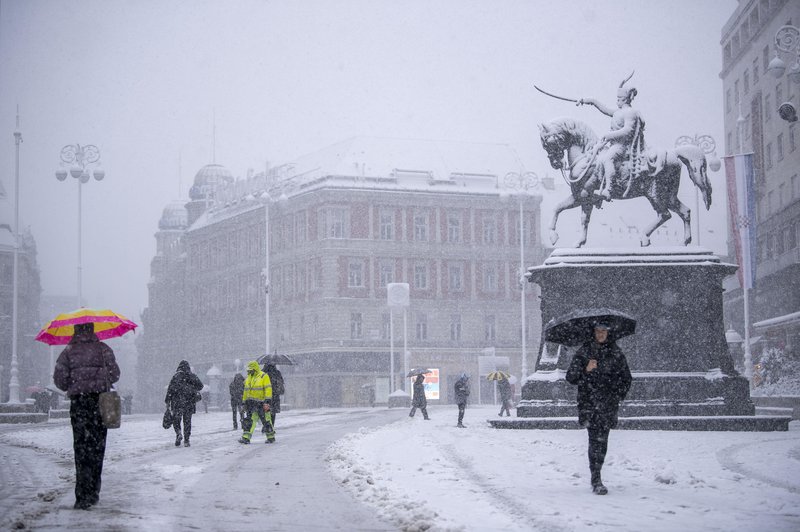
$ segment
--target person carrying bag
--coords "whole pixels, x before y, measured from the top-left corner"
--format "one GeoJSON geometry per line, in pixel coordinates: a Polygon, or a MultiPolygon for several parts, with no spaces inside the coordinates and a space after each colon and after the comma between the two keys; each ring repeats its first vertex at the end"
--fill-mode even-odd
{"type": "MultiPolygon", "coordinates": [[[[120,379],[120,371],[112,349],[98,339],[94,332],[94,323],[74,325],[74,335],[67,346],[58,357],[53,374],[53,383],[70,397],[70,418],[73,431],[73,446],[76,471],[75,502],[74,508],[86,510],[98,502],[108,426],[104,422],[101,406],[101,395],[110,391],[112,385],[120,379]]],[[[109,418],[108,424],[113,425],[113,420],[109,418]]]]}

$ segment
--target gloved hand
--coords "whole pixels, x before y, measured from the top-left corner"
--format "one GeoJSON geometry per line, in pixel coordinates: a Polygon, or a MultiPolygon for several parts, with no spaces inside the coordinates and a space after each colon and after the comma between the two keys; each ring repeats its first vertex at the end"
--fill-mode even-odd
{"type": "Polygon", "coordinates": [[[265,402],[263,405],[263,408],[264,412],[269,412],[270,410],[270,406],[269,402],[265,402]]]}

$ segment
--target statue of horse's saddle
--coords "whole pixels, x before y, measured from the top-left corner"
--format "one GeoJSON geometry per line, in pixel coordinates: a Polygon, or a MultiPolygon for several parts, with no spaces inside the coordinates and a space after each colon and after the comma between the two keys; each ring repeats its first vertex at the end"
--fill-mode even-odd
{"type": "Polygon", "coordinates": [[[646,176],[655,176],[663,170],[666,163],[667,154],[666,150],[657,150],[649,147],[646,151],[624,161],[622,164],[615,183],[612,183],[612,187],[616,186],[623,189],[622,198],[628,197],[633,181],[646,176]]]}

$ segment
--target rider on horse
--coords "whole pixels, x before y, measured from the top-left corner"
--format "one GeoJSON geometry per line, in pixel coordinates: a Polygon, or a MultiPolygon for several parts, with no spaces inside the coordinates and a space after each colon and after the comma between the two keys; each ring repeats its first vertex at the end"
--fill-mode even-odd
{"type": "Polygon", "coordinates": [[[624,179],[625,173],[621,170],[625,162],[629,162],[627,186],[623,197],[627,196],[634,178],[641,173],[645,150],[644,131],[645,123],[640,113],[631,107],[631,103],[637,94],[637,90],[632,86],[624,87],[626,80],[621,83],[617,93],[617,105],[618,109],[614,110],[591,98],[578,100],[577,105],[593,105],[602,113],[612,118],[610,131],[600,138],[593,151],[598,167],[603,169],[600,175],[602,182],[600,196],[605,200],[611,200],[611,187],[624,179]]]}

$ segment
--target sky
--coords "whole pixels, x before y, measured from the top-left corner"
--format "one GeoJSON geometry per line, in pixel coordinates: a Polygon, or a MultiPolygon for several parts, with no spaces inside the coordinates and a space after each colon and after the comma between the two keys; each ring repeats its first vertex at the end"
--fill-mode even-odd
{"type": "MultiPolygon", "coordinates": [[[[83,296],[89,306],[112,308],[135,320],[147,305],[147,286],[158,221],[165,206],[173,199],[185,199],[195,173],[206,164],[219,162],[239,178],[268,164],[281,164],[353,136],[365,136],[500,143],[514,147],[529,172],[554,176],[539,142],[538,124],[564,115],[586,121],[599,133],[608,130],[609,119],[594,109],[548,98],[533,89],[533,84],[572,99],[593,97],[613,107],[618,84],[631,73],[639,93],[634,105],[646,119],[646,140],[652,147],[671,148],[680,135],[709,134],[718,141],[718,155],[724,153],[720,30],[737,6],[736,0],[487,1],[391,1],[375,0],[240,1],[0,0],[0,133],[0,178],[11,199],[14,185],[14,132],[17,106],[23,142],[20,148],[20,217],[37,241],[44,296],[76,294],[78,187],[75,180],[56,181],[60,149],[67,144],[97,145],[106,179],[83,186],[83,296]]],[[[701,244],[725,253],[725,203],[722,172],[710,175],[715,191],[713,211],[701,214],[701,244]]],[[[631,217],[653,215],[645,200],[612,203],[594,218],[599,222],[630,223],[631,217]]],[[[684,172],[680,198],[693,209],[695,195],[684,172]]],[[[559,229],[577,224],[577,213],[563,214],[559,229]]],[[[670,230],[681,227],[674,216],[670,230]]]]}
{"type": "Polygon", "coordinates": [[[789,423],[789,432],[704,432],[612,430],[602,476],[610,494],[600,498],[590,492],[586,430],[504,430],[490,428],[485,420],[497,417],[497,407],[469,405],[464,416],[465,429],[456,428],[456,406],[430,406],[430,421],[408,417],[404,408],[289,410],[278,415],[276,445],[265,446],[259,433],[247,447],[235,442],[241,433],[231,430],[230,412],[197,413],[193,418],[191,448],[174,448],[174,432],[161,430],[159,414],[125,416],[119,430],[109,430],[100,502],[87,513],[74,511],[72,441],[67,419],[0,432],[6,459],[0,466],[23,474],[9,474],[0,506],[0,525],[22,522],[27,530],[85,530],[88,522],[101,523],[106,530],[248,530],[256,520],[275,530],[571,531],[575,530],[672,532],[795,531],[800,527],[800,463],[797,459],[800,421],[789,423]]]}

